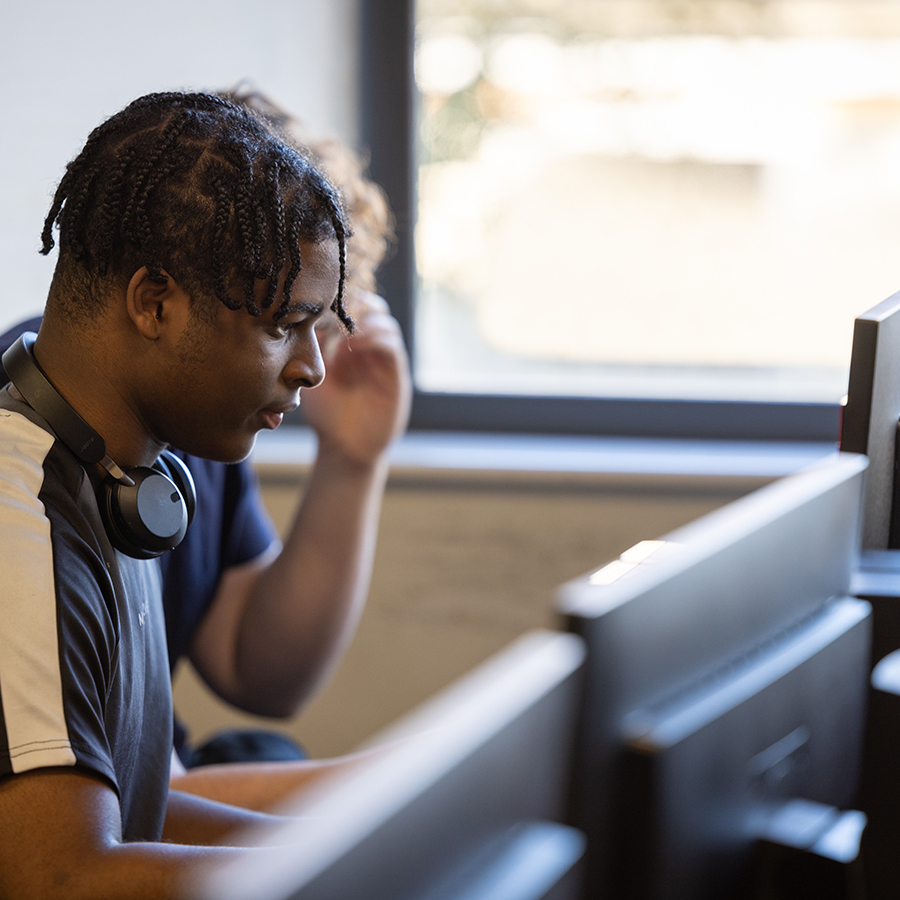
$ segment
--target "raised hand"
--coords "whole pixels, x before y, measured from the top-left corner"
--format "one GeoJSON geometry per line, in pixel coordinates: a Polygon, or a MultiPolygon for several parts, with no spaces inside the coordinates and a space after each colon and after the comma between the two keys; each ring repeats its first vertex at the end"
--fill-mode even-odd
{"type": "Polygon", "coordinates": [[[367,465],[376,461],[390,443],[404,431],[408,420],[411,401],[411,383],[408,358],[399,325],[391,315],[386,300],[372,293],[355,290],[350,300],[349,307],[358,331],[350,337],[340,331],[330,316],[318,329],[327,376],[319,387],[302,391],[301,403],[306,420],[318,434],[320,451],[339,453],[349,461],[367,465]]]}

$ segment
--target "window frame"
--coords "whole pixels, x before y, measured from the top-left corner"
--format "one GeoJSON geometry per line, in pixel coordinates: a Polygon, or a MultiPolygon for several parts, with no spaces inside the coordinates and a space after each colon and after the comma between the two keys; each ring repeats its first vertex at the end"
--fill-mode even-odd
{"type": "MultiPolygon", "coordinates": [[[[841,407],[836,403],[710,401],[436,393],[415,389],[410,428],[429,430],[577,434],[704,439],[795,441],[837,441],[841,407]]],[[[385,189],[396,220],[396,244],[392,256],[379,271],[379,284],[400,323],[411,354],[415,355],[413,320],[416,274],[413,239],[416,213],[416,134],[417,100],[414,73],[415,0],[361,0],[360,140],[370,157],[370,177],[385,189]]]]}

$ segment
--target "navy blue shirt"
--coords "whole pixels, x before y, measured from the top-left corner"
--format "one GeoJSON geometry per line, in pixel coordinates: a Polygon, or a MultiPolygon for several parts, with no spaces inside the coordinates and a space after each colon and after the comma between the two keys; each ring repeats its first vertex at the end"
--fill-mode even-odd
{"type": "MultiPolygon", "coordinates": [[[[187,654],[191,641],[214,596],[223,570],[247,562],[263,553],[278,537],[262,505],[255,473],[247,462],[228,464],[201,459],[173,449],[185,461],[193,476],[197,492],[197,509],[186,536],[178,547],[160,557],[163,580],[163,600],[170,672],[181,657],[187,654]]],[[[0,355],[24,332],[38,330],[42,318],[35,317],[12,328],[0,337],[0,355]]],[[[183,743],[183,730],[176,726],[176,747],[180,750],[183,743]]],[[[0,386],[9,379],[0,367],[0,386]]]]}

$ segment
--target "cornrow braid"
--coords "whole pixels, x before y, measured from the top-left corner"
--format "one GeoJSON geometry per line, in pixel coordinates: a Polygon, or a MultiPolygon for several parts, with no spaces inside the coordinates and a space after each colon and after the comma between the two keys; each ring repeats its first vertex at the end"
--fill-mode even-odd
{"type": "Polygon", "coordinates": [[[187,125],[187,118],[183,115],[172,117],[163,129],[155,146],[138,173],[123,218],[126,224],[134,223],[136,242],[144,248],[148,261],[147,266],[151,280],[164,283],[165,279],[160,271],[162,265],[155,257],[153,231],[147,210],[148,199],[157,185],[177,167],[178,160],[166,157],[166,153],[171,149],[187,125]]]}
{"type": "MultiPolygon", "coordinates": [[[[93,154],[94,149],[118,124],[118,117],[114,116],[95,128],[89,135],[82,152],[68,164],[67,169],[58,187],[42,232],[42,252],[45,256],[56,245],[52,235],[52,228],[58,221],[60,211],[70,191],[71,183],[80,177],[86,162],[93,154]]],[[[127,113],[136,114],[146,108],[161,106],[169,102],[177,102],[180,98],[189,101],[195,99],[199,102],[201,97],[211,101],[210,105],[233,105],[215,95],[197,94],[180,94],[176,92],[166,92],[147,95],[134,101],[119,115],[123,116],[127,113]]]]}
{"type": "Polygon", "coordinates": [[[168,92],[143,96],[93,130],[80,154],[69,164],[57,190],[42,230],[42,253],[48,253],[55,244],[52,231],[58,226],[60,256],[53,284],[65,289],[57,292],[87,316],[96,293],[88,289],[96,276],[123,279],[144,265],[153,279],[164,281],[168,272],[195,298],[214,297],[231,309],[243,308],[254,317],[277,304],[276,317],[288,309],[291,291],[302,269],[300,244],[336,239],[340,256],[340,278],[332,308],[349,331],[354,326],[343,305],[348,229],[337,191],[306,156],[284,143],[266,124],[243,108],[213,94],[168,92]],[[279,277],[286,270],[284,282],[279,292],[279,277]]]}
{"type": "MultiPolygon", "coordinates": [[[[302,262],[299,245],[299,235],[296,221],[291,221],[289,228],[289,248],[290,268],[286,275],[283,289],[285,294],[289,294],[292,289],[294,284],[302,269],[302,262]]],[[[275,318],[280,318],[277,311],[275,318]]]]}
{"type": "Polygon", "coordinates": [[[353,321],[345,309],[343,302],[346,274],[347,241],[348,235],[337,197],[335,191],[326,185],[321,189],[323,204],[328,207],[331,215],[331,224],[338,242],[339,254],[339,289],[331,308],[349,333],[353,334],[355,327],[353,321]]]}
{"type": "Polygon", "coordinates": [[[241,302],[233,298],[229,291],[225,274],[226,268],[224,260],[225,254],[225,240],[229,218],[230,202],[227,188],[223,179],[215,179],[214,184],[216,191],[216,207],[213,243],[216,264],[215,277],[215,295],[228,309],[237,310],[242,306],[241,302]]]}
{"type": "Polygon", "coordinates": [[[333,226],[338,239],[339,249],[339,283],[338,292],[332,305],[332,309],[346,329],[352,334],[355,328],[352,318],[347,312],[343,304],[344,290],[346,282],[346,261],[347,257],[346,246],[347,235],[342,219],[335,214],[333,218],[333,226]]]}
{"type": "MultiPolygon", "coordinates": [[[[262,312],[255,299],[255,281],[259,272],[264,234],[258,230],[253,198],[248,181],[243,181],[237,186],[234,209],[243,248],[243,267],[245,274],[245,304],[252,315],[259,316],[262,312]]],[[[253,160],[248,157],[244,162],[251,179],[253,172],[253,160]]]]}
{"type": "MultiPolygon", "coordinates": [[[[268,180],[268,186],[271,199],[273,214],[273,232],[274,256],[278,259],[282,258],[285,250],[286,228],[285,210],[279,182],[280,166],[276,164],[269,169],[268,180]]],[[[277,272],[270,276],[269,286],[263,302],[263,309],[269,309],[274,302],[277,291],[277,272]]]]}
{"type": "Polygon", "coordinates": [[[129,148],[124,152],[114,168],[109,172],[106,196],[98,211],[98,232],[106,238],[98,247],[98,269],[101,276],[107,275],[112,251],[112,224],[116,219],[121,206],[125,172],[131,164],[134,157],[134,148],[129,148]]]}
{"type": "MultiPolygon", "coordinates": [[[[70,198],[64,209],[60,213],[60,221],[77,220],[89,199],[92,187],[100,168],[99,164],[94,164],[86,169],[81,176],[78,193],[70,198]]],[[[84,259],[85,251],[84,242],[78,234],[72,236],[71,251],[75,259],[84,259]]]]}

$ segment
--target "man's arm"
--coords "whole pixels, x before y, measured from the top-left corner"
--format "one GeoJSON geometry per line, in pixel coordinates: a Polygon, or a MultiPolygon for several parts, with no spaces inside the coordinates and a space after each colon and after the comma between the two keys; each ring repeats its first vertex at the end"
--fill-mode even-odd
{"type": "Polygon", "coordinates": [[[322,386],[301,395],[307,420],[318,436],[319,450],[300,508],[279,556],[255,560],[224,572],[217,594],[192,643],[191,660],[203,677],[220,696],[241,708],[263,715],[290,715],[314,691],[352,637],[366,598],[374,553],[381,499],[387,475],[386,449],[405,427],[409,411],[411,390],[408,363],[399,327],[381,297],[363,293],[352,310],[360,331],[350,338],[338,333],[325,333],[323,350],[327,374],[322,386]]]}
{"type": "Polygon", "coordinates": [[[326,760],[309,760],[233,762],[195,767],[173,776],[170,783],[179,791],[247,809],[265,812],[276,808],[288,798],[295,798],[302,792],[318,788],[326,781],[351,771],[365,764],[384,751],[379,749],[366,751],[326,760]]]}
{"type": "Polygon", "coordinates": [[[245,829],[258,825],[272,824],[277,818],[262,811],[256,811],[240,807],[223,798],[209,797],[199,792],[186,792],[170,787],[162,838],[164,842],[196,846],[239,846],[245,829]]]}
{"type": "Polygon", "coordinates": [[[197,843],[267,818],[193,798],[176,797],[167,815],[163,842],[122,842],[119,802],[111,786],[81,769],[39,769],[0,780],[0,900],[120,900],[124,898],[166,900],[185,897],[183,886],[202,864],[221,862],[252,850],[220,846],[191,846],[166,842],[175,834],[184,842],[196,828],[197,843]]]}

